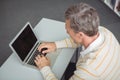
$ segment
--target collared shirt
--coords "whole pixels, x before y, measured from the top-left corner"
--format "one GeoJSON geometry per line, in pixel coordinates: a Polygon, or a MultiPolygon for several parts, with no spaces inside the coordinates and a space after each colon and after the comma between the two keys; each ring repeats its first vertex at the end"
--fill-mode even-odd
{"type": "Polygon", "coordinates": [[[99,47],[104,41],[104,34],[100,32],[102,31],[99,31],[99,35],[97,39],[92,42],[86,49],[84,48],[86,47],[82,46],[82,51],[80,53],[81,56],[83,57],[87,54],[91,52],[92,52],[96,51],[99,47]]]}

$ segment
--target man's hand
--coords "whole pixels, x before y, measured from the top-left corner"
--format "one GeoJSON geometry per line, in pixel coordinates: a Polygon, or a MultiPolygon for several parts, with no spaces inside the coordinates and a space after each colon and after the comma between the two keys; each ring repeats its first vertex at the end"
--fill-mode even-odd
{"type": "Polygon", "coordinates": [[[40,50],[40,53],[42,48],[48,48],[41,53],[46,53],[52,52],[56,50],[56,44],[53,42],[45,42],[41,44],[40,45],[38,48],[39,52],[40,50]]]}
{"type": "Polygon", "coordinates": [[[39,69],[41,69],[46,66],[50,66],[50,62],[47,57],[46,57],[42,55],[38,55],[34,61],[39,69]]]}

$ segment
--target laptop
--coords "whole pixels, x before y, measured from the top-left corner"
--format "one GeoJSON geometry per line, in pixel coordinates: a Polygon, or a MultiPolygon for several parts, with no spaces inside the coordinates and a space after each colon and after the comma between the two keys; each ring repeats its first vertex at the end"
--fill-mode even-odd
{"type": "MultiPolygon", "coordinates": [[[[24,64],[31,65],[29,66],[34,66],[34,67],[36,66],[34,62],[35,57],[39,54],[40,54],[42,53],[37,50],[39,45],[40,45],[41,41],[39,41],[37,36],[33,30],[32,26],[31,26],[30,22],[27,22],[24,26],[19,32],[13,39],[9,44],[9,45],[13,52],[14,53],[18,56],[16,57],[19,57],[20,61],[24,64]]],[[[51,58],[52,62],[51,60],[52,65],[50,66],[53,66],[55,62],[57,57],[59,54],[61,50],[58,50],[54,52],[46,55],[50,58],[51,58]]]]}

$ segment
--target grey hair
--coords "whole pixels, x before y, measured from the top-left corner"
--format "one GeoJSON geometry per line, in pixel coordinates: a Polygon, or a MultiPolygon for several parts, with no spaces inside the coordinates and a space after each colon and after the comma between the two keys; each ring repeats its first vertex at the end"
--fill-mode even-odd
{"type": "Polygon", "coordinates": [[[93,35],[97,34],[98,30],[98,27],[100,23],[98,14],[96,10],[96,9],[85,3],[79,3],[81,4],[77,4],[70,7],[66,10],[65,15],[65,19],[69,19],[70,21],[70,26],[76,33],[79,32],[83,32],[84,33],[88,36],[95,36],[93,35]]]}

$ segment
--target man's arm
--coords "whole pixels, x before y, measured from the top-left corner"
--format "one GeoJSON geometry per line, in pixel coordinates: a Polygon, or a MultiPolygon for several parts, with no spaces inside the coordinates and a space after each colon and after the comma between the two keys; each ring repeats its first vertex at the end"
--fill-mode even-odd
{"type": "Polygon", "coordinates": [[[45,42],[41,44],[40,45],[38,48],[38,49],[41,53],[41,49],[44,48],[48,48],[42,52],[44,53],[47,53],[55,51],[57,48],[75,48],[79,46],[75,43],[74,42],[71,38],[67,38],[65,39],[60,41],[50,42],[45,42]]]}
{"type": "Polygon", "coordinates": [[[40,71],[42,74],[45,80],[58,80],[54,73],[52,72],[50,67],[48,66],[44,66],[46,67],[43,67],[40,71]]]}
{"type": "MultiPolygon", "coordinates": [[[[85,66],[77,66],[76,70],[74,71],[74,75],[70,76],[72,77],[68,79],[70,80],[100,80],[97,78],[99,78],[96,71],[89,66],[85,65],[87,66],[83,65],[85,66]]],[[[43,67],[40,71],[42,74],[45,80],[58,80],[58,79],[52,71],[50,67],[48,66],[44,66],[46,67],[43,67]]]]}
{"type": "Polygon", "coordinates": [[[75,48],[79,46],[70,38],[66,38],[66,39],[60,41],[56,41],[55,43],[57,48],[75,48]]]}
{"type": "Polygon", "coordinates": [[[34,61],[35,62],[37,66],[40,70],[45,80],[58,80],[53,73],[50,68],[50,61],[47,57],[42,55],[38,55],[34,61]]]}
{"type": "MultiPolygon", "coordinates": [[[[51,70],[50,65],[49,67],[50,63],[49,59],[46,58],[48,57],[38,55],[36,58],[35,62],[38,67],[40,70],[45,80],[54,80],[52,79],[57,80],[58,80],[55,75],[51,70]]],[[[65,39],[60,41],[52,42],[46,42],[41,44],[38,49],[39,49],[39,51],[43,48],[45,47],[48,48],[47,50],[42,53],[45,53],[53,51],[58,48],[74,48],[78,47],[78,45],[74,43],[74,42],[71,38],[67,38],[65,39]]]]}

